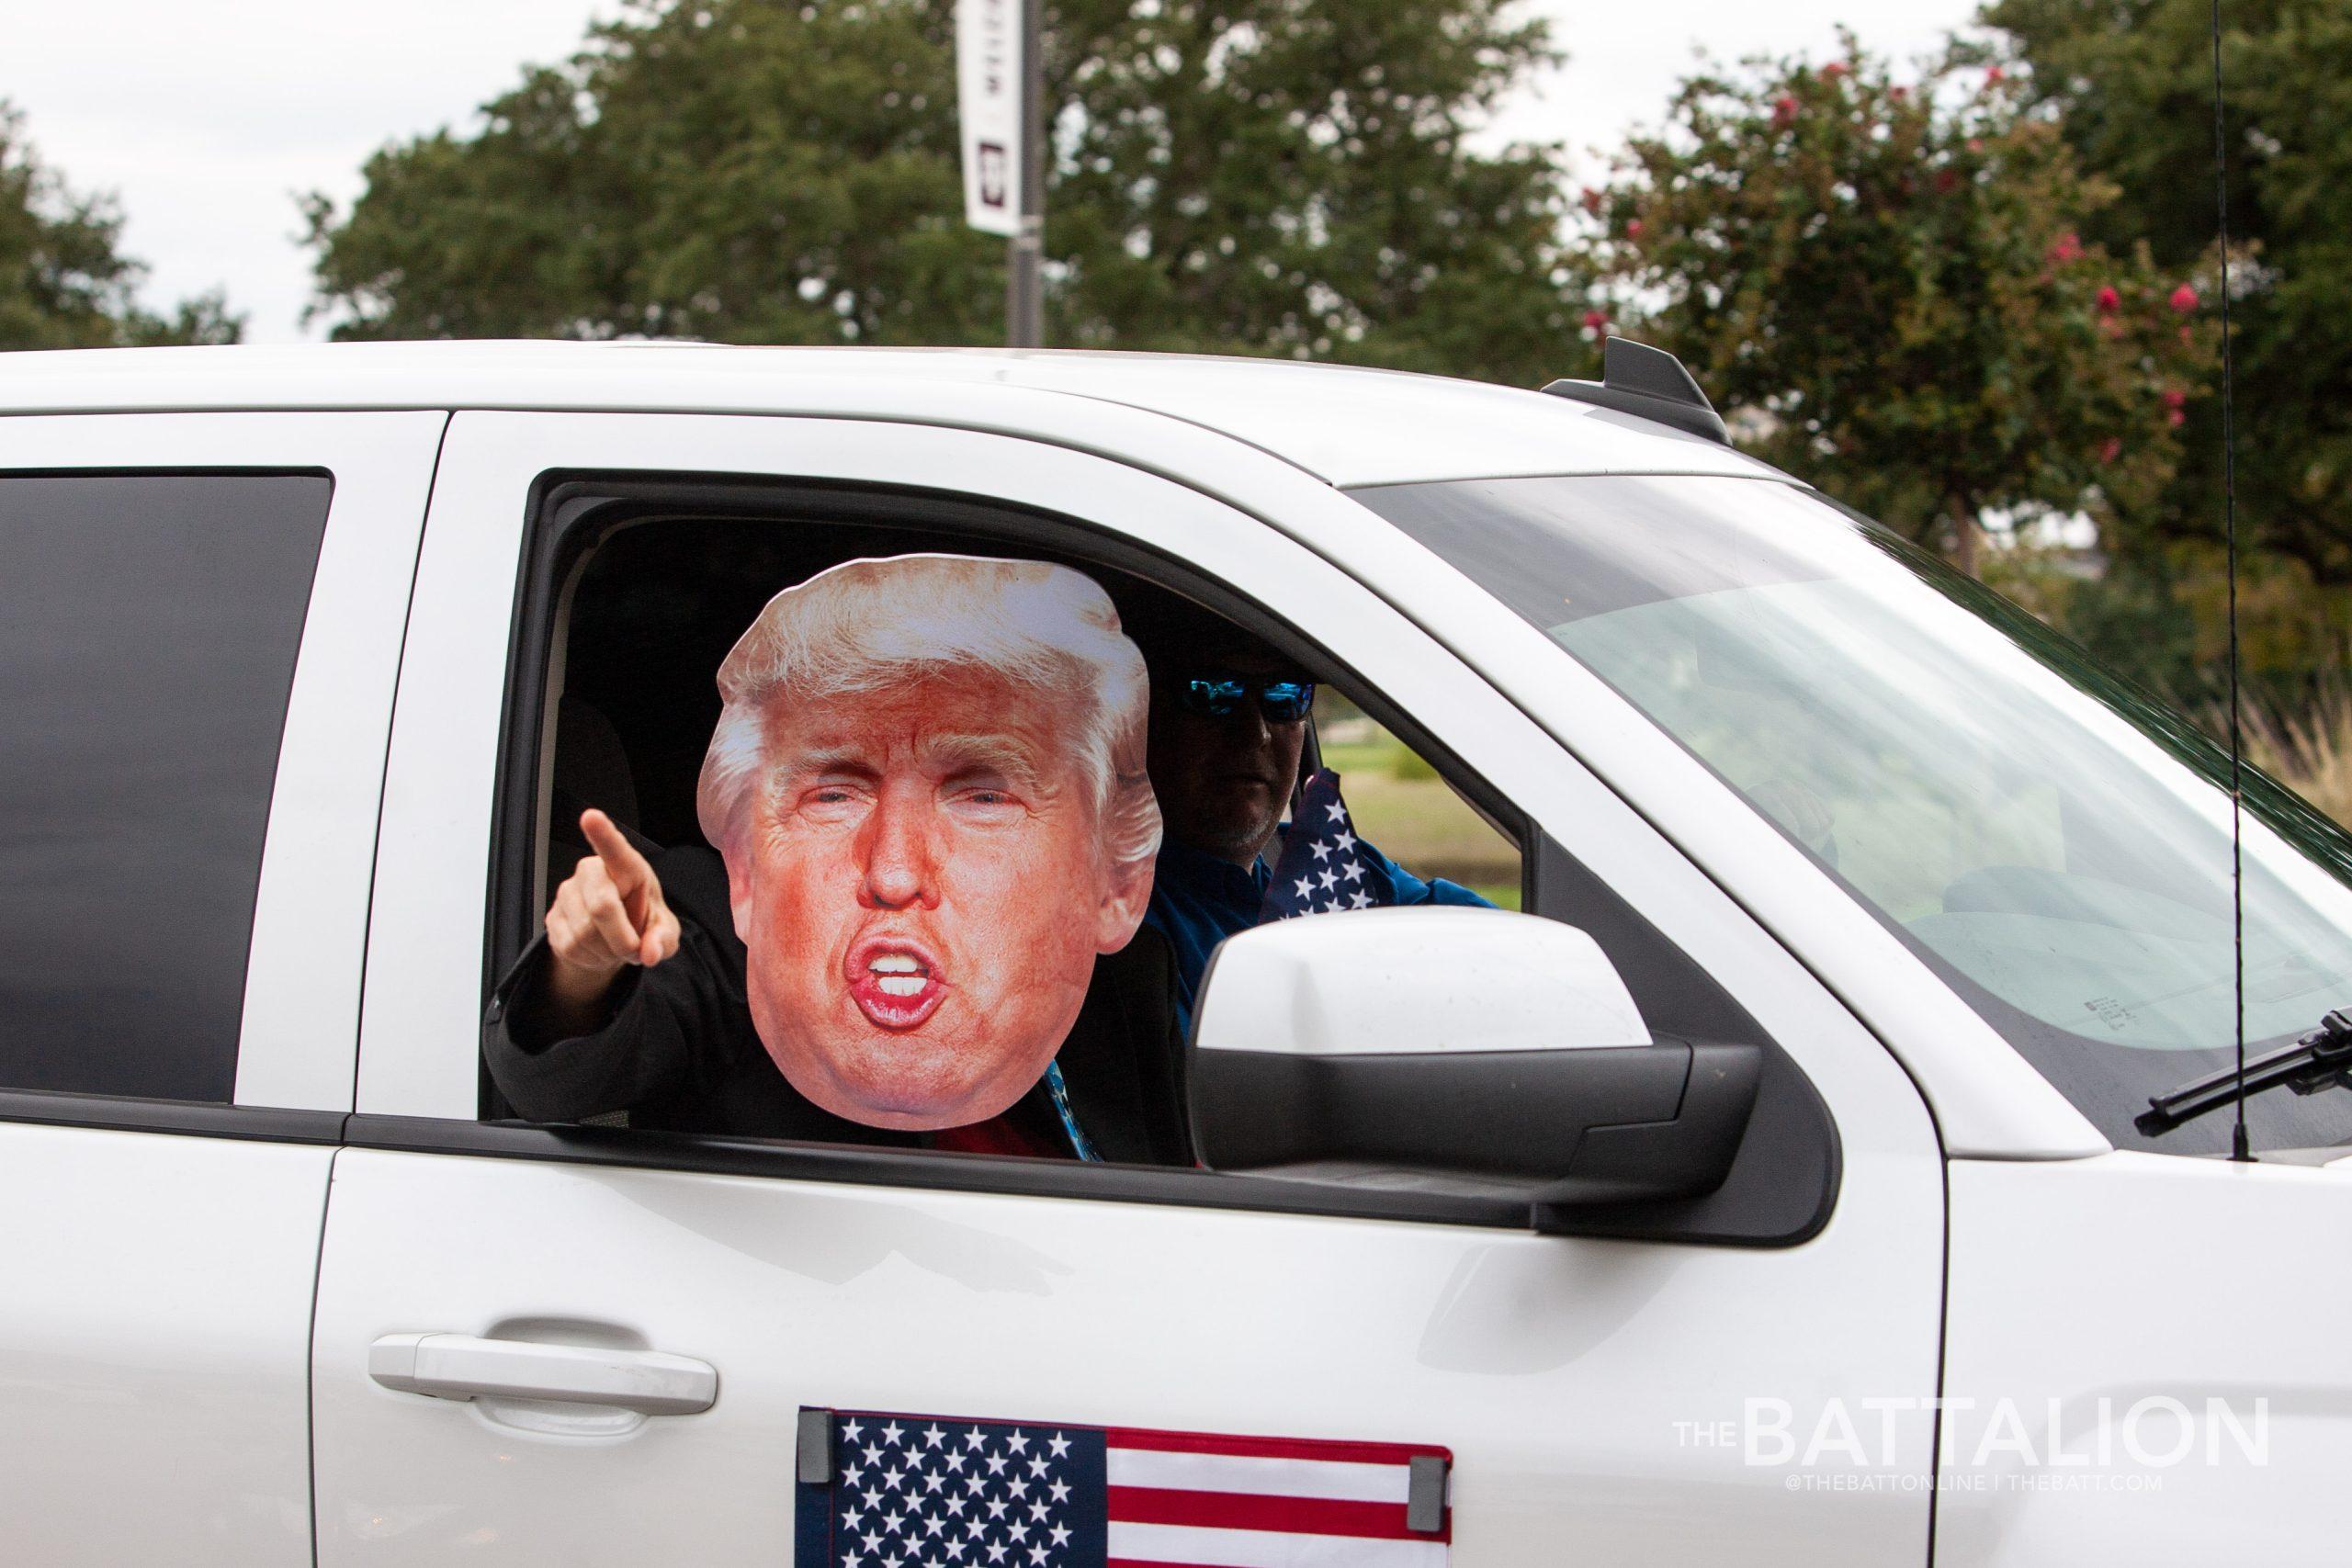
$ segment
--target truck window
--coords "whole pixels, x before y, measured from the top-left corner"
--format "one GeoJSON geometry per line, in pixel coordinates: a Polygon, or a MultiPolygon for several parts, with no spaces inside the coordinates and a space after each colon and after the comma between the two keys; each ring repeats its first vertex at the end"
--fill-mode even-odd
{"type": "Polygon", "coordinates": [[[1390,857],[1424,877],[1442,877],[1466,886],[1499,908],[1518,909],[1521,903],[1521,853],[1517,844],[1445,779],[1440,770],[1385,726],[1369,716],[1335,686],[1319,686],[1315,705],[1319,760],[1341,776],[1354,829],[1390,857]]]}
{"type": "Polygon", "coordinates": [[[282,728],[332,486],[324,475],[191,474],[0,476],[0,1088],[227,1102],[232,1094],[249,937],[282,728]]]}
{"type": "MultiPolygon", "coordinates": [[[[1518,908],[1522,882],[1520,847],[1401,739],[1328,681],[1328,671],[1128,570],[976,533],[926,532],[916,522],[671,516],[622,517],[572,558],[542,632],[548,679],[517,694],[537,715],[513,727],[514,777],[537,757],[535,797],[512,816],[497,926],[504,937],[486,1040],[486,1114],[732,1135],[1097,1157],[1124,1163],[1189,1164],[1176,1060],[1205,958],[1222,936],[1261,919],[1393,902],[1492,902],[1518,908]],[[719,749],[753,625],[854,694],[764,699],[761,778],[778,773],[808,711],[879,714],[892,725],[931,722],[904,705],[953,705],[952,682],[865,673],[871,640],[907,668],[910,647],[953,643],[963,617],[994,615],[987,585],[1009,569],[1034,592],[1089,603],[1126,661],[1136,752],[1113,770],[1142,791],[1153,821],[1130,919],[1083,958],[1055,1064],[1066,1093],[1033,1093],[980,1119],[988,1142],[949,1117],[882,1119],[880,1091],[797,1039],[793,1020],[831,1016],[824,994],[758,1014],[763,987],[782,987],[775,953],[841,950],[864,963],[861,931],[898,933],[907,950],[874,985],[922,999],[935,965],[944,989],[986,994],[954,933],[979,874],[978,828],[953,867],[923,861],[944,881],[896,913],[869,887],[840,917],[851,937],[811,937],[832,906],[797,902],[792,943],[765,942],[760,922],[762,848],[818,839],[797,806],[791,824],[736,833],[708,791],[719,749]],[[653,886],[678,924],[674,954],[630,964],[575,1005],[557,953],[605,950],[566,923],[563,886],[592,852],[629,880],[616,895],[624,915],[653,886]],[[1219,835],[1237,813],[1272,829],[1318,776],[1315,732],[1330,726],[1318,764],[1338,770],[1355,829],[1290,867],[1283,887],[1329,871],[1315,897],[1283,903],[1272,896],[1288,839],[1265,840],[1256,870],[1240,869],[1219,835]],[[786,602],[837,577],[860,607],[820,642],[786,602]],[[590,807],[608,822],[606,849],[589,842],[582,818],[590,807]],[[921,587],[942,571],[975,579],[954,594],[921,587]],[[919,603],[932,622],[892,618],[919,603]]],[[[971,921],[992,930],[1045,895],[1042,863],[971,921]]],[[[1026,712],[1018,689],[947,727],[962,736],[1026,712]]],[[[1055,700],[1076,712],[1112,678],[1099,673],[1055,700]]],[[[1074,621],[1052,636],[1073,660],[1087,637],[1074,621]]],[[[849,815],[867,786],[852,782],[838,810],[849,815]]],[[[1039,1064],[1006,1080],[1039,1084],[1039,1064]]]]}

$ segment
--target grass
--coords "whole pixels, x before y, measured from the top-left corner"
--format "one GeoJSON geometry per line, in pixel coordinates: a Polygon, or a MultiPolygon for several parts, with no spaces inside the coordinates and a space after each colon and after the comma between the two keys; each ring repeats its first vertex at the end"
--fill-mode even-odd
{"type": "Polygon", "coordinates": [[[1441,876],[1466,886],[1502,907],[1517,908],[1520,897],[1519,851],[1448,787],[1429,765],[1383,728],[1367,725],[1346,741],[1322,745],[1323,763],[1342,774],[1342,792],[1356,829],[1364,839],[1409,871],[1423,877],[1441,876]]]}
{"type": "MultiPolygon", "coordinates": [[[[2243,725],[2246,757],[2340,824],[2352,829],[2352,688],[2333,685],[2324,688],[2301,713],[2280,713],[2249,702],[2243,725]]],[[[2211,726],[2214,733],[2226,737],[2226,715],[2211,726]]]]}

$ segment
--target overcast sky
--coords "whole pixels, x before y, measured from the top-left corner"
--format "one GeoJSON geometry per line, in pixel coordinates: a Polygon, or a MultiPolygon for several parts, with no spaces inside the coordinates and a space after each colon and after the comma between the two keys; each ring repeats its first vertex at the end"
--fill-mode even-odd
{"type": "MultiPolygon", "coordinates": [[[[514,85],[523,62],[561,60],[574,51],[590,18],[614,13],[609,0],[406,0],[396,7],[345,0],[112,0],[94,11],[69,6],[14,6],[0,62],[0,95],[21,109],[41,157],[78,191],[112,190],[128,218],[124,249],[153,267],[147,297],[156,306],[217,286],[248,319],[248,341],[284,342],[320,334],[300,321],[311,288],[308,255],[297,243],[296,193],[317,190],[348,202],[366,156],[382,143],[447,125],[472,126],[479,104],[514,85]]],[[[1973,13],[1973,0],[1530,0],[1553,20],[1570,63],[1511,104],[1498,129],[1508,135],[1565,141],[1591,167],[1588,147],[1611,144],[1631,125],[1653,120],[1700,45],[1726,59],[1754,52],[1826,51],[1838,20],[1853,21],[1868,47],[1904,61],[1929,51],[1973,13]]]]}

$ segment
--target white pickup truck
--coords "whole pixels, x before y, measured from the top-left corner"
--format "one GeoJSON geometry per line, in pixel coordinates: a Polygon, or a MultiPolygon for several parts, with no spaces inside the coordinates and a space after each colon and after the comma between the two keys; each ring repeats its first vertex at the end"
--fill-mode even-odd
{"type": "Polygon", "coordinates": [[[458,344],[0,355],[0,1561],[353,1568],[407,1563],[1430,1565],[2339,1562],[2335,1489],[2352,1464],[2352,1353],[2312,1326],[2352,1293],[2352,1105],[2327,1013],[2352,1001],[2352,842],[2285,791],[2251,780],[2244,824],[2245,1034],[2269,1065],[2245,1105],[2255,1161],[2230,1160],[2227,1096],[2164,1097],[2234,1061],[2227,761],[2190,728],[1974,584],[1728,444],[1688,378],[1626,344],[1603,381],[1534,391],[1308,365],[1076,354],[458,344]],[[1182,1046],[1193,1158],[1127,1164],[524,1122],[483,1073],[484,1007],[537,928],[583,798],[658,843],[685,843],[716,660],[763,596],[831,563],[912,547],[1040,558],[1174,592],[1284,648],[1419,755],[1516,855],[1518,910],[1389,909],[1270,924],[1219,949],[1182,1046]],[[856,1443],[938,1447],[962,1419],[972,1443],[1093,1437],[1099,1473],[1029,1539],[885,1508],[860,1536],[831,1500],[856,1443]]]}

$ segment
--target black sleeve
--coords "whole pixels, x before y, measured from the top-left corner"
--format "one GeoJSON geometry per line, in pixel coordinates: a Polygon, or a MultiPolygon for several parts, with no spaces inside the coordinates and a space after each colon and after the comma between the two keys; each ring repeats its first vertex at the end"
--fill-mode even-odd
{"type": "Polygon", "coordinates": [[[672,958],[650,969],[628,967],[616,978],[606,1023],[588,1035],[550,1039],[537,1023],[545,1015],[543,991],[549,958],[544,935],[535,942],[494,992],[484,1016],[482,1051],[492,1082],[519,1116],[535,1122],[563,1122],[676,1099],[692,1086],[714,1079],[726,1043],[746,1027],[741,957],[674,897],[673,874],[695,869],[665,858],[656,865],[681,926],[680,947],[672,958]]]}
{"type": "Polygon", "coordinates": [[[1103,1159],[1122,1163],[1190,1166],[1194,1164],[1182,1077],[1182,1041],[1175,1030],[1176,989],[1172,953],[1162,932],[1147,926],[1120,953],[1097,958],[1087,998],[1058,1055],[1074,1114],[1103,1159]]]}

